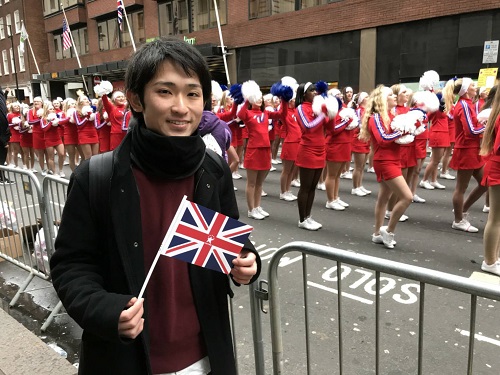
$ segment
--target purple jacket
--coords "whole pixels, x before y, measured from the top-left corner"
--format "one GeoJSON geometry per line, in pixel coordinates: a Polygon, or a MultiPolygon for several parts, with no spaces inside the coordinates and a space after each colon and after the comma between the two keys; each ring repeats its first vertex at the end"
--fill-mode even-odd
{"type": "Polygon", "coordinates": [[[231,132],[227,124],[223,121],[218,118],[213,112],[207,111],[203,111],[202,117],[198,129],[199,135],[202,137],[207,134],[211,134],[215,139],[220,147],[222,151],[222,156],[227,162],[227,157],[226,150],[230,147],[231,143],[231,132]]]}

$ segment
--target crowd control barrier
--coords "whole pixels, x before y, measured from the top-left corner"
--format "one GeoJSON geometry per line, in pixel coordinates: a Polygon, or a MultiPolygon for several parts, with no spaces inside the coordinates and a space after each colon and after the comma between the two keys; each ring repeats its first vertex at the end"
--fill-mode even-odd
{"type": "MultiPolygon", "coordinates": [[[[336,270],[341,270],[342,263],[375,271],[375,338],[375,354],[374,369],[369,369],[377,374],[381,373],[380,364],[381,350],[380,346],[381,334],[380,320],[381,312],[381,273],[417,281],[420,286],[418,301],[418,349],[416,355],[418,371],[419,375],[423,374],[425,338],[427,334],[424,323],[424,307],[426,300],[426,286],[437,286],[437,292],[454,291],[461,292],[460,296],[470,296],[468,352],[467,367],[463,373],[473,374],[474,346],[476,334],[476,315],[478,304],[478,296],[491,300],[500,300],[500,288],[496,285],[476,281],[455,275],[406,264],[306,242],[292,242],[280,248],[270,260],[268,272],[268,292],[259,287],[255,289],[260,295],[257,299],[269,299],[269,308],[271,331],[273,374],[286,374],[283,370],[283,345],[282,320],[280,294],[286,290],[286,286],[279,287],[278,267],[281,259],[285,254],[292,252],[300,252],[302,260],[304,317],[307,365],[307,374],[311,374],[310,349],[309,309],[311,304],[308,299],[308,273],[307,264],[308,258],[328,259],[336,262],[336,270]]],[[[343,306],[345,302],[345,294],[342,284],[342,274],[336,278],[338,292],[337,296],[338,352],[338,371],[330,368],[329,373],[345,374],[344,367],[343,324],[345,319],[343,312],[343,306]]],[[[264,360],[256,350],[256,361],[257,375],[265,374],[261,370],[264,360]]],[[[450,373],[443,366],[442,373],[450,373]]],[[[253,318],[253,323],[258,322],[260,318],[253,318]]],[[[439,311],[440,315],[446,315],[446,311],[439,311]]]]}

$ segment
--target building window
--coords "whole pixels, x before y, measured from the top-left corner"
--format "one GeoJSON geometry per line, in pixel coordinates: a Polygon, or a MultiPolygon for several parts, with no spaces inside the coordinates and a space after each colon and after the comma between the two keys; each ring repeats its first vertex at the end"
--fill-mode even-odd
{"type": "Polygon", "coordinates": [[[190,32],[189,25],[189,19],[188,2],[185,0],[172,0],[158,5],[160,36],[164,36],[186,34],[190,32]]]}
{"type": "Polygon", "coordinates": [[[301,9],[304,9],[321,5],[329,4],[328,3],[332,1],[324,0],[301,0],[301,9]]]}
{"type": "Polygon", "coordinates": [[[271,5],[270,0],[249,0],[249,18],[252,19],[265,17],[271,15],[271,5]]]}
{"type": "Polygon", "coordinates": [[[14,57],[13,50],[11,47],[9,50],[11,63],[12,73],[16,73],[16,69],[14,57]]]}
{"type": "Polygon", "coordinates": [[[8,60],[7,51],[8,50],[3,50],[2,53],[3,66],[4,70],[4,74],[9,74],[8,60]]]}
{"type": "Polygon", "coordinates": [[[8,14],[6,17],[6,22],[7,36],[11,37],[10,36],[11,34],[11,24],[12,26],[11,14],[8,14]]]}
{"type": "MultiPolygon", "coordinates": [[[[98,22],[99,47],[100,51],[115,49],[130,46],[131,42],[128,27],[125,22],[122,25],[122,30],[120,30],[116,18],[98,22]]],[[[127,18],[129,22],[134,38],[135,43],[140,43],[145,42],[144,17],[143,11],[135,12],[136,13],[127,14],[127,18]]]]}
{"type": "Polygon", "coordinates": [[[276,14],[289,12],[327,4],[341,1],[343,0],[249,0],[249,18],[252,19],[270,16],[276,14]]]}
{"type": "MultiPolygon", "coordinates": [[[[79,29],[73,30],[71,31],[76,48],[79,56],[84,55],[89,53],[87,27],[79,29]]],[[[68,49],[64,50],[62,44],[62,35],[53,35],[54,47],[56,60],[66,59],[75,57],[74,48],[72,47],[68,49]]]]}
{"type": "Polygon", "coordinates": [[[17,34],[21,32],[21,23],[19,14],[19,10],[15,10],[14,13],[15,32],[17,34]]]}
{"type": "Polygon", "coordinates": [[[19,64],[19,70],[20,72],[24,72],[25,70],[25,64],[24,55],[21,53],[20,46],[18,46],[18,50],[19,64]]]}
{"type": "MultiPolygon", "coordinates": [[[[198,31],[204,29],[217,27],[217,22],[213,0],[194,0],[193,3],[193,31],[198,31]]],[[[218,8],[219,18],[221,25],[227,24],[227,0],[218,0],[217,3],[218,8]]]]}
{"type": "Polygon", "coordinates": [[[59,12],[61,9],[60,3],[62,3],[65,9],[68,7],[79,4],[83,5],[85,0],[43,0],[43,8],[44,16],[57,12],[59,12]]]}
{"type": "Polygon", "coordinates": [[[4,39],[5,37],[4,21],[3,17],[0,17],[0,39],[4,39]]]}

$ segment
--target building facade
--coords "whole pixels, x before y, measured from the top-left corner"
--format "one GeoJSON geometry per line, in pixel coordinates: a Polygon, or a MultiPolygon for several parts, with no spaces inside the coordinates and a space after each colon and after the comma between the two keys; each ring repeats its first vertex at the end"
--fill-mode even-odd
{"type": "Polygon", "coordinates": [[[445,79],[458,75],[477,78],[478,70],[487,66],[482,63],[484,41],[500,39],[500,3],[496,0],[458,1],[356,0],[218,0],[216,13],[213,0],[123,0],[129,22],[118,25],[116,0],[62,0],[75,48],[64,49],[62,30],[63,14],[59,0],[0,0],[0,49],[2,53],[0,85],[14,87],[13,70],[9,63],[11,41],[1,35],[8,15],[15,29],[13,53],[19,46],[18,20],[24,20],[41,74],[37,73],[33,58],[25,51],[24,72],[19,61],[18,79],[27,94],[45,94],[50,97],[72,96],[77,89],[88,89],[101,79],[111,80],[117,88],[122,88],[125,68],[133,47],[129,27],[137,46],[160,36],[177,36],[196,46],[206,58],[215,79],[222,83],[233,83],[253,79],[263,86],[269,86],[285,75],[294,76],[299,82],[323,80],[367,91],[379,83],[415,82],[425,70],[434,69],[445,79]],[[227,75],[224,62],[222,44],[217,25],[217,14],[220,20],[223,43],[226,47],[227,75]]]}

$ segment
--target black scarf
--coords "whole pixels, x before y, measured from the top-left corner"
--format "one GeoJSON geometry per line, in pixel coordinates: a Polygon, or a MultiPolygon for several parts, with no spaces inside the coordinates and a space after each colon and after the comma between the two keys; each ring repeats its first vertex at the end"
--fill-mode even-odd
{"type": "Polygon", "coordinates": [[[163,179],[182,179],[192,175],[200,168],[205,156],[205,143],[196,131],[192,136],[166,136],[160,135],[146,128],[143,118],[135,120],[131,130],[132,134],[131,151],[131,158],[134,164],[146,174],[150,176],[154,176],[163,179]]]}

